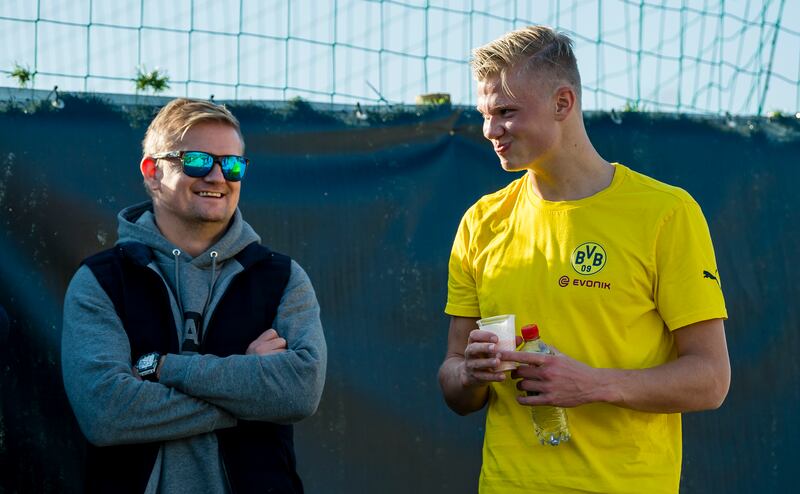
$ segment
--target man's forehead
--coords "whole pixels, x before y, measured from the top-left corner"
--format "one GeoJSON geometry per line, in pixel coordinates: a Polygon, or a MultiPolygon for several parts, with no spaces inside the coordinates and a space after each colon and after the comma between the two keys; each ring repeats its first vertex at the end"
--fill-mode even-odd
{"type": "Polygon", "coordinates": [[[497,106],[510,103],[514,100],[503,85],[500,76],[490,77],[478,83],[477,97],[479,110],[482,106],[497,106]]]}
{"type": "Polygon", "coordinates": [[[502,90],[502,81],[500,75],[494,76],[488,76],[484,79],[478,82],[478,96],[485,95],[497,92],[502,90]]]}
{"type": "Polygon", "coordinates": [[[208,136],[212,135],[216,137],[238,142],[241,148],[244,149],[244,140],[241,132],[232,125],[222,121],[212,120],[198,121],[186,129],[183,134],[179,136],[175,144],[182,145],[186,141],[193,142],[199,140],[204,141],[208,139],[208,136]]]}

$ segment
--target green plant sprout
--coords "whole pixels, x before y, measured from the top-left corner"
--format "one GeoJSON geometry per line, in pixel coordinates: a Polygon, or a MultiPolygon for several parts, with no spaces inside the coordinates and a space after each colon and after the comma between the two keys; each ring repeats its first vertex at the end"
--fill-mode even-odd
{"type": "Polygon", "coordinates": [[[636,112],[645,112],[645,105],[638,101],[627,100],[621,111],[627,113],[636,112]]]}
{"type": "Polygon", "coordinates": [[[16,79],[18,83],[21,88],[25,88],[30,82],[31,84],[35,76],[35,72],[32,72],[28,67],[24,67],[17,63],[15,65],[9,77],[16,79]]]}
{"type": "Polygon", "coordinates": [[[450,94],[446,93],[431,93],[429,94],[423,94],[417,96],[415,102],[417,106],[424,105],[431,105],[435,106],[450,105],[451,103],[451,99],[450,94]]]}
{"type": "Polygon", "coordinates": [[[169,88],[169,76],[165,73],[160,73],[158,68],[148,72],[145,67],[139,67],[137,70],[137,75],[133,82],[135,82],[137,91],[150,89],[155,94],[164,91],[169,88]]]}

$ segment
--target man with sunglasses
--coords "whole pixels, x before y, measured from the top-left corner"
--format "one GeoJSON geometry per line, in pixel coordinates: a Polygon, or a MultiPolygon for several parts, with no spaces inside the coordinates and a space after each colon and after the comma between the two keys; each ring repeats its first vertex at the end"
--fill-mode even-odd
{"type": "Polygon", "coordinates": [[[87,492],[176,493],[303,492],[296,470],[291,424],[312,414],[318,405],[324,383],[326,351],[315,294],[308,277],[296,262],[263,246],[237,207],[242,181],[249,166],[238,121],[226,108],[208,102],[177,98],[161,109],[146,132],[140,168],[150,200],[124,209],[119,213],[119,239],[115,247],[86,259],[71,282],[65,299],[62,360],[65,389],[82,431],[88,438],[86,484],[87,492]]]}

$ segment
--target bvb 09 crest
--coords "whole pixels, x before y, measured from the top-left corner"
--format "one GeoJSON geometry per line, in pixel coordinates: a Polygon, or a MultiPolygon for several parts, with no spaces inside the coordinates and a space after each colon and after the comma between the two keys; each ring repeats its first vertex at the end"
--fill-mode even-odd
{"type": "Polygon", "coordinates": [[[606,263],[607,256],[605,251],[601,245],[593,242],[585,242],[577,247],[573,252],[570,259],[573,269],[578,273],[582,275],[592,275],[602,270],[606,263]]]}

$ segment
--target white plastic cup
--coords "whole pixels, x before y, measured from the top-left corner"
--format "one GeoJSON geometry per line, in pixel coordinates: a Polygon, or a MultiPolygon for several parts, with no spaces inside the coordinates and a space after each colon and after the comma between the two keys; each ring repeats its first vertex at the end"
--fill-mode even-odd
{"type": "MultiPolygon", "coordinates": [[[[497,351],[514,351],[516,348],[516,339],[515,314],[506,314],[481,319],[477,321],[479,329],[493,333],[498,337],[497,351]]],[[[515,369],[518,365],[514,362],[506,361],[501,361],[498,367],[494,369],[497,372],[501,372],[515,369]]]]}

